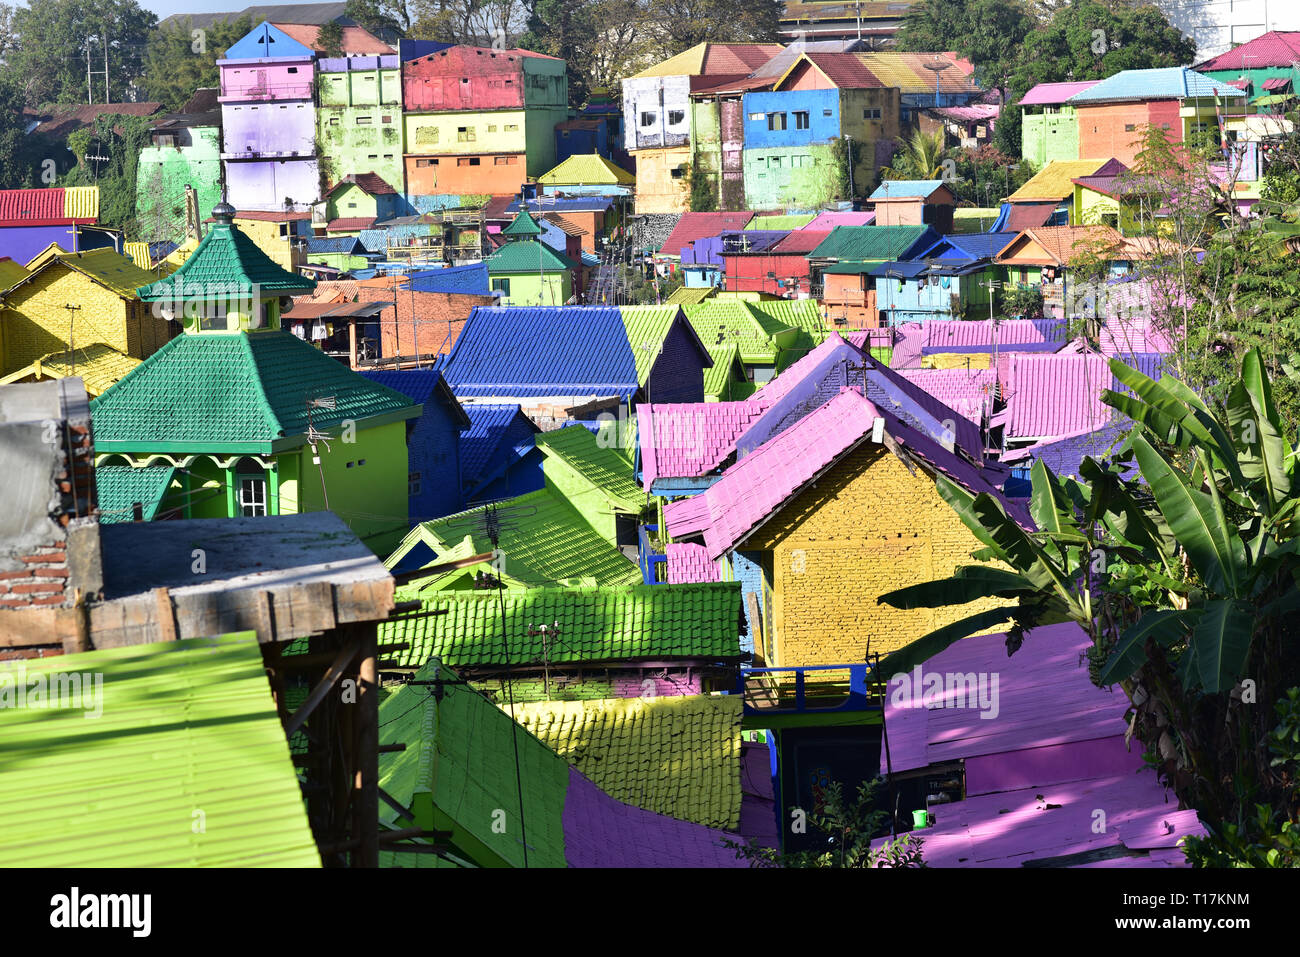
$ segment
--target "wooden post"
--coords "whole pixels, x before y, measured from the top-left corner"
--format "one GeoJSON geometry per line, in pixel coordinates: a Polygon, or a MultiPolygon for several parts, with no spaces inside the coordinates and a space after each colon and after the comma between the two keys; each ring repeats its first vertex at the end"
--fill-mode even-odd
{"type": "Polygon", "coordinates": [[[354,372],[357,368],[356,318],[355,317],[348,322],[349,336],[349,345],[350,367],[354,372]]]}
{"type": "Polygon", "coordinates": [[[353,867],[377,868],[379,863],[378,852],[379,771],[378,748],[378,668],[377,625],[371,623],[360,626],[366,633],[361,638],[359,657],[357,700],[357,720],[355,725],[356,759],[353,807],[354,834],[359,843],[353,858],[353,867]]]}

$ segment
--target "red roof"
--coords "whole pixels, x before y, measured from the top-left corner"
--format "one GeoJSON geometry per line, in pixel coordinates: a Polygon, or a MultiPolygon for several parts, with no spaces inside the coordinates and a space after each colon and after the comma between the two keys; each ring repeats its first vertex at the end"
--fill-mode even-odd
{"type": "Polygon", "coordinates": [[[1023,230],[1042,226],[1050,219],[1056,208],[1056,204],[1049,203],[1037,204],[1023,204],[1017,203],[1011,205],[1007,222],[1002,230],[1008,232],[1018,232],[1023,230]]]}
{"type": "Polygon", "coordinates": [[[489,220],[511,220],[515,217],[507,211],[517,197],[510,195],[493,196],[484,207],[484,219],[489,220]]]}
{"type": "Polygon", "coordinates": [[[885,85],[874,75],[858,57],[851,53],[809,53],[804,55],[838,87],[845,89],[879,88],[885,85]]]}
{"type": "Polygon", "coordinates": [[[782,51],[783,45],[774,43],[746,44],[709,43],[702,62],[702,74],[707,75],[716,75],[729,74],[744,76],[766,63],[771,57],[782,51]]]}
{"type": "Polygon", "coordinates": [[[163,105],[158,102],[142,102],[140,103],[123,103],[84,105],[68,108],[58,107],[52,112],[30,132],[35,135],[48,135],[56,137],[65,137],[72,132],[94,124],[99,115],[122,115],[146,117],[158,112],[163,105]]]}
{"type": "Polygon", "coordinates": [[[373,217],[344,217],[327,222],[326,231],[352,231],[370,228],[377,220],[373,217]]]}
{"type": "Polygon", "coordinates": [[[14,189],[0,191],[0,225],[6,226],[21,225],[53,225],[71,222],[65,218],[65,201],[63,188],[39,188],[35,189],[14,189]]]}
{"type": "Polygon", "coordinates": [[[660,256],[679,256],[683,246],[698,239],[716,236],[727,230],[742,230],[755,215],[750,211],[738,211],[734,212],[688,212],[684,214],[665,240],[659,251],[660,256]]]}
{"type": "Polygon", "coordinates": [[[808,254],[830,235],[831,230],[816,230],[800,229],[794,231],[771,248],[770,253],[775,254],[808,254]]]}
{"type": "Polygon", "coordinates": [[[1272,31],[1238,46],[1211,59],[1196,65],[1194,69],[1200,72],[1253,69],[1291,66],[1293,60],[1300,59],[1300,32],[1272,31]]]}
{"type": "MultiPolygon", "coordinates": [[[[342,31],[342,39],[340,47],[344,54],[349,56],[370,55],[388,55],[398,52],[360,26],[343,26],[342,31]]],[[[277,28],[298,42],[319,52],[326,52],[317,40],[321,25],[271,23],[277,28]]]]}
{"type": "MultiPolygon", "coordinates": [[[[235,220],[246,220],[270,222],[286,222],[310,220],[310,213],[306,212],[284,211],[240,210],[233,215],[235,220]]],[[[215,221],[210,217],[205,222],[215,221]]]]}
{"type": "Polygon", "coordinates": [[[349,174],[333,186],[330,191],[331,194],[345,184],[353,184],[359,186],[367,193],[371,195],[382,195],[395,194],[395,189],[376,173],[372,172],[349,174]]]}

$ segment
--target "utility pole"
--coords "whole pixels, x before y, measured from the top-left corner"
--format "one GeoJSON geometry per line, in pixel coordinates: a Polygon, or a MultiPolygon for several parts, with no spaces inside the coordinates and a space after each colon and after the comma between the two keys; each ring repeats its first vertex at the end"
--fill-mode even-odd
{"type": "Polygon", "coordinates": [[[104,68],[105,90],[105,104],[111,103],[111,96],[109,78],[109,45],[107,35],[105,33],[104,42],[104,68]]]}
{"type": "Polygon", "coordinates": [[[88,105],[93,104],[92,86],[90,56],[90,40],[87,36],[85,48],[87,72],[87,101],[88,105]]]}

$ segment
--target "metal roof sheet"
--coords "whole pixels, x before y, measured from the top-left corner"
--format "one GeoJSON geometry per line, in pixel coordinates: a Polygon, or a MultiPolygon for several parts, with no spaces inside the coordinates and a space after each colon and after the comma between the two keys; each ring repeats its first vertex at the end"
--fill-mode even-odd
{"type": "Polygon", "coordinates": [[[1161,68],[1129,70],[1114,74],[1086,90],[1073,94],[1067,102],[1074,105],[1087,105],[1096,103],[1203,97],[1220,97],[1238,100],[1245,95],[1242,91],[1187,67],[1161,68]]]}

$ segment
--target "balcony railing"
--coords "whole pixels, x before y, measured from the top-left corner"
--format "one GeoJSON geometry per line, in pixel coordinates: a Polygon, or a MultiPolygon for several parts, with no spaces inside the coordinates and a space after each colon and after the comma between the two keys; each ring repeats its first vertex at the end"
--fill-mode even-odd
{"type": "Polygon", "coordinates": [[[742,697],[744,715],[770,715],[779,713],[828,714],[883,709],[884,685],[875,677],[879,661],[877,654],[871,662],[844,665],[744,668],[739,671],[735,693],[742,697]]]}

